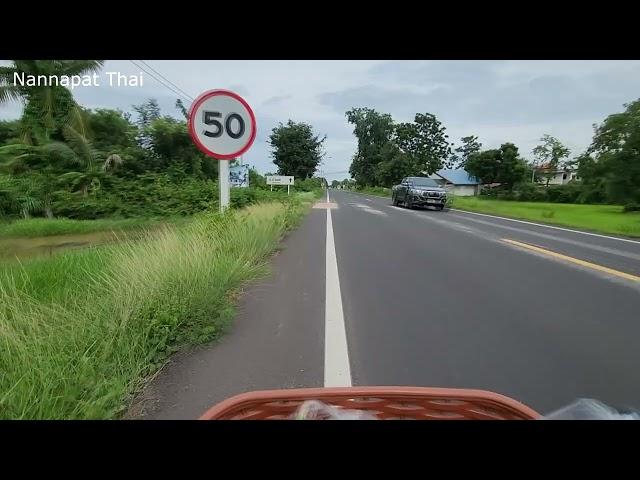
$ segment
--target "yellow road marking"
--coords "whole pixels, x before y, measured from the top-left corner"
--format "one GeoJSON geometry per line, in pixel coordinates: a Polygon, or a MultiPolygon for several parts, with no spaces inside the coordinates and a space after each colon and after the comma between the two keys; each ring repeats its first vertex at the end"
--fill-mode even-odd
{"type": "Polygon", "coordinates": [[[640,282],[640,277],[638,276],[623,272],[600,265],[589,262],[565,255],[552,251],[528,244],[509,239],[502,238],[501,241],[527,249],[553,257],[567,261],[578,265],[596,270],[633,281],[640,282]]]}

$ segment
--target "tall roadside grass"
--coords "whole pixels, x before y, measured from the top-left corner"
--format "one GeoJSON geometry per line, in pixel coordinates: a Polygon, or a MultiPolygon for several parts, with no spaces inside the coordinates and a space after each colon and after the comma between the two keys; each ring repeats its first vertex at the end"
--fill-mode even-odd
{"type": "Polygon", "coordinates": [[[306,206],[297,200],[285,203],[256,205],[238,212],[200,214],[184,227],[166,226],[149,234],[141,241],[125,242],[75,253],[65,253],[47,260],[0,266],[0,419],[103,419],[116,417],[123,411],[128,397],[139,386],[142,379],[156,371],[168,355],[182,346],[214,339],[224,331],[233,313],[232,293],[245,282],[264,273],[267,256],[273,251],[282,235],[299,220],[306,206]]]}

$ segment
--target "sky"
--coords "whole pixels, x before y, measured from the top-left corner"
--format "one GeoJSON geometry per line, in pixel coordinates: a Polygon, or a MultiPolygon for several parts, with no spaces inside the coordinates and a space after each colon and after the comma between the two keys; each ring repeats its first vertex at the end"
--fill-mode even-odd
{"type": "MultiPolygon", "coordinates": [[[[231,89],[245,98],[256,114],[258,131],[254,145],[242,159],[262,173],[275,171],[267,141],[273,127],[290,120],[312,124],[316,133],[327,136],[322,171],[329,180],[349,178],[348,169],[357,145],[352,126],[346,122],[345,112],[354,107],[369,107],[392,115],[395,121],[412,121],[415,113],[433,113],[442,122],[454,144],[461,136],[477,135],[484,148],[495,148],[506,141],[516,144],[525,158],[531,158],[531,151],[544,133],[556,136],[578,156],[589,144],[593,134],[593,124],[602,122],[606,116],[624,110],[623,104],[640,98],[640,61],[548,61],[490,60],[421,61],[269,60],[249,61],[145,60],[148,66],[135,62],[151,73],[150,66],[192,97],[212,88],[231,89]]],[[[126,111],[149,98],[157,98],[163,114],[183,118],[174,105],[178,95],[127,60],[108,60],[99,76],[101,85],[75,88],[72,93],[79,103],[90,108],[116,108],[126,111]],[[142,87],[108,85],[107,71],[125,75],[142,74],[144,82],[142,87]]],[[[21,103],[0,104],[0,119],[19,118],[22,108],[21,103]]],[[[190,100],[182,99],[187,108],[190,100]]]]}

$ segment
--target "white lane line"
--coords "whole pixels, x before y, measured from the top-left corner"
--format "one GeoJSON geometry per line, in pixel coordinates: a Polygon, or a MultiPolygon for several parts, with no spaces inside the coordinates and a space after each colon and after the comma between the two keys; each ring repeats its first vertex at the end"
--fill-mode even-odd
{"type": "Polygon", "coordinates": [[[520,220],[497,216],[461,210],[451,208],[451,211],[454,211],[462,213],[467,214],[482,216],[503,220],[520,223],[569,232],[586,235],[621,241],[636,244],[640,244],[640,241],[633,240],[615,237],[599,234],[575,230],[559,227],[541,224],[520,220]]]}
{"type": "Polygon", "coordinates": [[[350,202],[349,205],[357,208],[369,213],[382,216],[388,216],[385,212],[378,210],[368,206],[367,204],[356,203],[350,202]]]}
{"type": "Polygon", "coordinates": [[[324,370],[324,387],[348,387],[352,385],[345,326],[343,312],[342,301],[333,232],[331,209],[327,209],[326,261],[325,335],[324,370]]]}
{"type": "Polygon", "coordinates": [[[591,244],[586,240],[576,240],[571,238],[567,238],[553,234],[553,232],[545,233],[531,229],[521,228],[514,226],[497,224],[493,222],[469,217],[466,220],[479,224],[505,230],[512,231],[553,241],[577,246],[579,247],[602,252],[631,259],[636,261],[640,261],[640,254],[637,254],[611,247],[607,247],[597,244],[591,244]]]}

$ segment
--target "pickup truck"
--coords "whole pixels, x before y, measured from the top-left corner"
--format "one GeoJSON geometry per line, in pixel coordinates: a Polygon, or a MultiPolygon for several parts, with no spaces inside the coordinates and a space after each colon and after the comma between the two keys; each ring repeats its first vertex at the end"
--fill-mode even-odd
{"type": "Polygon", "coordinates": [[[416,206],[432,206],[439,210],[443,210],[447,199],[446,190],[438,185],[436,181],[432,179],[424,177],[405,177],[399,185],[392,186],[392,202],[395,207],[402,203],[405,206],[410,209],[416,206]]]}

